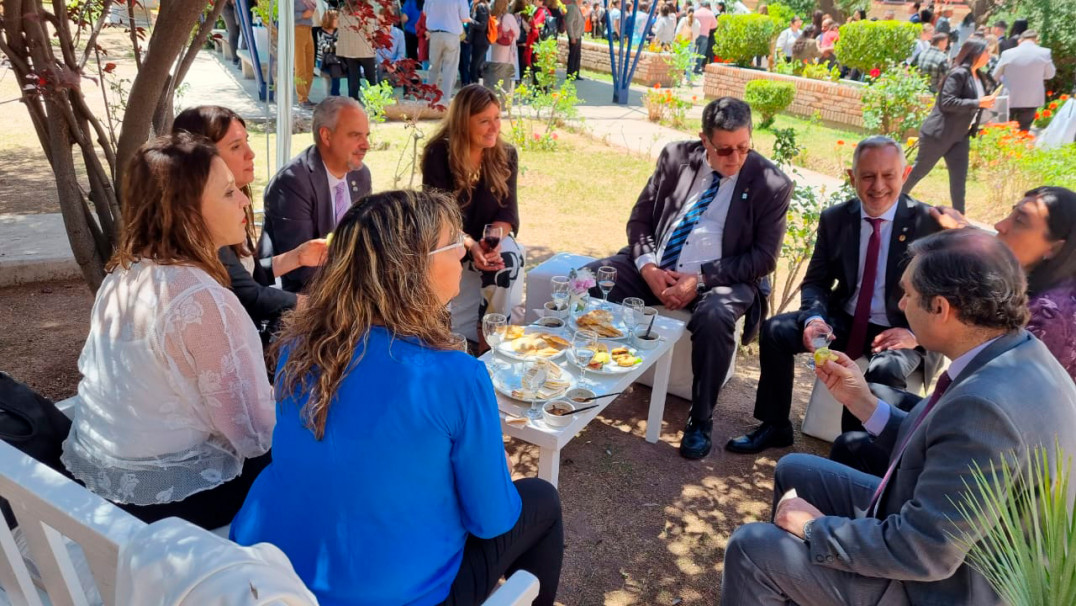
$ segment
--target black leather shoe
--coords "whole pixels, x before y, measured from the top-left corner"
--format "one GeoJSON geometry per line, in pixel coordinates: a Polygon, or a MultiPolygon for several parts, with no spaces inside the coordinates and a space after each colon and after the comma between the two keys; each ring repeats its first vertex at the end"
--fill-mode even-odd
{"type": "Polygon", "coordinates": [[[712,445],[711,437],[712,427],[712,421],[704,422],[698,422],[692,419],[689,419],[682,438],[679,451],[681,456],[690,460],[695,460],[703,458],[711,451],[712,445]]]}
{"type": "Polygon", "coordinates": [[[746,435],[730,439],[725,446],[726,450],[736,453],[747,454],[754,454],[770,448],[778,448],[791,446],[794,440],[793,431],[791,424],[782,424],[764,423],[746,435]]]}

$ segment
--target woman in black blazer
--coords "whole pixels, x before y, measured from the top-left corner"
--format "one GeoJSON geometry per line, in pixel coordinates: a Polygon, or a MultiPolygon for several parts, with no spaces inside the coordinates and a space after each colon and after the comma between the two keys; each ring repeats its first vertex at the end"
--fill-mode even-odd
{"type": "MultiPolygon", "coordinates": [[[[232,290],[262,334],[263,341],[267,342],[281,315],[296,306],[299,298],[296,294],[272,287],[278,275],[282,275],[302,266],[318,266],[324,261],[327,247],[324,239],[311,240],[289,252],[274,256],[271,240],[263,234],[255,247],[254,219],[249,205],[246,242],[240,245],[218,249],[218,255],[228,272],[232,290]]],[[[184,131],[205,137],[214,143],[232,173],[237,185],[249,199],[253,195],[250,186],[254,179],[254,153],[249,144],[244,120],[232,110],[218,106],[199,106],[182,111],[174,120],[173,131],[184,131]]]]}
{"type": "Polygon", "coordinates": [[[948,73],[942,82],[935,105],[920,129],[919,149],[915,165],[903,188],[903,193],[910,193],[914,186],[931,171],[940,158],[944,157],[949,174],[951,202],[953,207],[964,213],[966,184],[969,163],[970,137],[976,132],[981,109],[993,107],[997,93],[987,94],[996,87],[988,76],[980,72],[990,59],[984,39],[970,39],[963,44],[953,63],[954,67],[948,73]]]}

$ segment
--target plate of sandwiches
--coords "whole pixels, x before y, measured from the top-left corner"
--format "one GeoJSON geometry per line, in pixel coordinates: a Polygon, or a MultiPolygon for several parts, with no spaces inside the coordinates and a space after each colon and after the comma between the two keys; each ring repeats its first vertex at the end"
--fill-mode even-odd
{"type": "Polygon", "coordinates": [[[614,315],[611,311],[600,309],[596,309],[575,318],[574,323],[577,329],[585,329],[594,331],[601,339],[620,339],[629,337],[627,327],[617,319],[614,319],[614,315]]]}
{"type": "Polygon", "coordinates": [[[498,345],[498,352],[513,359],[522,360],[537,357],[551,360],[562,356],[566,350],[571,347],[571,343],[562,337],[555,334],[543,327],[527,327],[513,325],[506,327],[504,341],[498,345]]]}
{"type": "MultiPolygon", "coordinates": [[[[594,346],[595,355],[587,366],[587,371],[602,374],[620,374],[632,371],[642,364],[642,359],[635,348],[627,347],[617,344],[599,342],[594,346]]],[[[570,353],[571,361],[575,363],[574,353],[570,353]]]]}
{"type": "Polygon", "coordinates": [[[513,399],[525,402],[544,401],[555,399],[565,394],[574,384],[571,374],[555,364],[546,360],[540,361],[546,372],[546,378],[541,388],[534,392],[524,389],[522,385],[522,378],[513,367],[504,368],[493,375],[492,382],[496,391],[513,399]]]}

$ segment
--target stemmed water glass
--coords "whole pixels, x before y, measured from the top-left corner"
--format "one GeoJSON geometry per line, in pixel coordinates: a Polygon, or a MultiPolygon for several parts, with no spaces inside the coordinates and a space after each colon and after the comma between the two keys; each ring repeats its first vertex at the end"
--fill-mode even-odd
{"type": "Polygon", "coordinates": [[[551,279],[552,294],[552,298],[558,312],[566,306],[569,298],[569,278],[566,276],[556,276],[551,279]]]}
{"type": "Polygon", "coordinates": [[[631,336],[633,343],[636,338],[636,328],[644,317],[645,302],[641,298],[635,297],[627,297],[622,301],[623,311],[623,321],[631,336]]]}
{"type": "Polygon", "coordinates": [[[504,366],[497,362],[497,351],[503,340],[506,331],[507,319],[506,315],[495,313],[489,313],[484,316],[482,323],[482,329],[486,343],[491,347],[493,364],[494,368],[501,368],[504,366]]]}
{"type": "Polygon", "coordinates": [[[603,309],[609,309],[608,296],[615,284],[617,276],[617,271],[614,267],[603,266],[598,269],[597,276],[598,285],[603,295],[603,309]]]}
{"type": "Polygon", "coordinates": [[[586,372],[588,365],[596,354],[598,343],[598,336],[596,332],[589,330],[579,330],[574,334],[572,342],[572,351],[576,364],[580,367],[581,373],[581,380],[579,385],[585,387],[590,387],[594,384],[588,380],[586,372]]]}
{"type": "Polygon", "coordinates": [[[548,372],[545,361],[534,357],[528,357],[523,364],[523,372],[521,376],[521,388],[526,396],[530,391],[531,401],[531,406],[526,412],[526,416],[533,420],[541,419],[542,413],[539,392],[545,384],[548,372]]]}

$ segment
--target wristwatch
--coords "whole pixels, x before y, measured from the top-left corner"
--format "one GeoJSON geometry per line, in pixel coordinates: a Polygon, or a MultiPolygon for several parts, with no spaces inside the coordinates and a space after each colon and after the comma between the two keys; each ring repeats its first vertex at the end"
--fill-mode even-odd
{"type": "Polygon", "coordinates": [[[814,519],[807,521],[804,525],[802,529],[803,539],[805,543],[810,544],[810,540],[814,519]]]}

